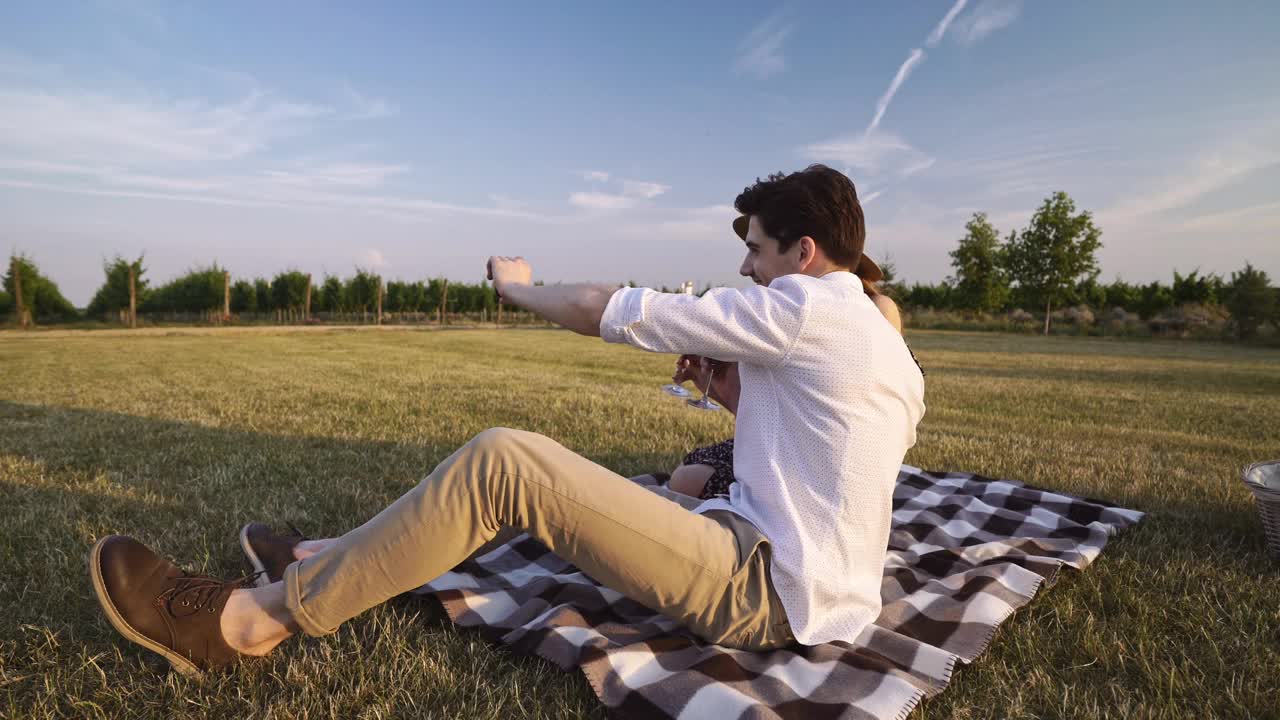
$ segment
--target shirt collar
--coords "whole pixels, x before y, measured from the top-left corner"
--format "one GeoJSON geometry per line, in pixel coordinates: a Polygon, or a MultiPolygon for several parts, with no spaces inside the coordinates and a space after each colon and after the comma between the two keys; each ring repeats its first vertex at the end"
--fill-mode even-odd
{"type": "Polygon", "coordinates": [[[861,283],[857,275],[850,271],[844,270],[832,271],[819,277],[818,279],[826,281],[849,282],[856,282],[861,283]]]}

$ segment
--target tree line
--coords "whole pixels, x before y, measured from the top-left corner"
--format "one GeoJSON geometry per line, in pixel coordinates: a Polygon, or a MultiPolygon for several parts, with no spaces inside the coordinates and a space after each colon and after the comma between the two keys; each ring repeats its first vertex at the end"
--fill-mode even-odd
{"type": "MultiPolygon", "coordinates": [[[[985,213],[974,213],[950,257],[953,275],[938,283],[906,283],[894,278],[892,263],[886,261],[884,289],[908,310],[958,311],[985,315],[1043,310],[1044,331],[1048,334],[1055,308],[1082,307],[1105,311],[1123,310],[1149,322],[1182,308],[1211,308],[1228,316],[1235,336],[1249,340],[1269,323],[1280,332],[1280,289],[1273,287],[1266,273],[1247,264],[1227,278],[1194,270],[1184,275],[1174,270],[1171,283],[1098,282],[1102,232],[1089,212],[1080,210],[1066,192],[1051,194],[1034,212],[1026,228],[1010,231],[1004,239],[985,213]]],[[[451,283],[444,279],[386,282],[372,271],[358,267],[350,277],[327,275],[317,280],[293,268],[271,278],[237,279],[230,286],[230,312],[240,314],[302,311],[309,298],[312,313],[360,313],[374,311],[381,287],[383,311],[393,313],[435,312],[447,300],[447,313],[494,313],[497,297],[488,283],[451,283]]],[[[104,281],[83,313],[87,319],[107,319],[130,306],[129,283],[133,277],[136,305],[140,313],[202,313],[223,307],[227,271],[216,264],[195,268],[161,285],[151,287],[141,257],[129,260],[118,256],[104,263],[104,281]]],[[[15,285],[20,283],[25,309],[33,319],[59,321],[77,320],[82,315],[61,293],[56,283],[41,274],[32,259],[18,254],[11,259],[0,294],[0,317],[15,312],[15,285]]]]}
{"type": "MultiPolygon", "coordinates": [[[[447,297],[448,313],[494,312],[497,304],[496,294],[486,281],[478,284],[450,282],[440,277],[421,281],[385,280],[369,270],[357,268],[354,274],[345,278],[329,274],[315,283],[310,276],[297,270],[282,271],[271,278],[237,279],[229,285],[230,312],[237,314],[273,312],[279,310],[301,311],[307,303],[309,285],[311,312],[349,313],[372,312],[377,307],[379,287],[383,288],[382,309],[386,312],[434,312],[447,297]]],[[[135,303],[139,313],[200,313],[224,307],[226,270],[216,264],[194,268],[160,286],[151,286],[142,257],[130,260],[118,256],[104,263],[104,280],[82,315],[88,319],[107,319],[130,307],[130,277],[134,283],[135,303]]],[[[82,314],[63,296],[54,282],[43,275],[29,257],[15,255],[4,278],[4,290],[0,295],[0,316],[14,312],[14,268],[18,269],[25,304],[33,319],[63,321],[79,319],[82,314]]]]}
{"type": "Polygon", "coordinates": [[[1044,332],[1048,334],[1054,307],[1078,306],[1102,310],[1120,309],[1149,321],[1186,306],[1220,308],[1228,312],[1236,336],[1252,339],[1266,322],[1280,330],[1280,289],[1273,287],[1267,274],[1248,263],[1228,278],[1212,273],[1203,276],[1197,268],[1184,275],[1175,270],[1170,285],[1157,281],[1145,284],[1128,283],[1118,278],[1109,283],[1099,282],[1098,250],[1102,247],[1100,230],[1089,211],[1080,211],[1066,192],[1058,192],[1045,199],[1024,229],[1011,231],[1004,239],[985,213],[975,213],[965,226],[965,233],[950,254],[953,275],[938,284],[907,284],[887,278],[886,290],[908,309],[954,310],[988,314],[1027,309],[1043,310],[1044,332]]]}

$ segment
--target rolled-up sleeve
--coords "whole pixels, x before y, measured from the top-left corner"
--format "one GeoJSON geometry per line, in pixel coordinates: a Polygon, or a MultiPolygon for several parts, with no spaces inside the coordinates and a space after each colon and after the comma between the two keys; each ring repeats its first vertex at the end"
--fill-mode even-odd
{"type": "Polygon", "coordinates": [[[646,289],[625,287],[618,290],[611,297],[601,318],[601,338],[607,342],[618,343],[628,343],[627,329],[641,320],[643,311],[641,298],[646,289]]]}
{"type": "Polygon", "coordinates": [[[744,289],[718,288],[710,290],[701,297],[659,292],[642,288],[623,288],[614,293],[607,305],[600,326],[601,337],[608,342],[627,343],[647,351],[677,354],[689,353],[727,361],[744,361],[762,365],[776,365],[782,362],[801,333],[807,315],[804,286],[791,276],[783,276],[767,287],[756,286],[744,289]]]}

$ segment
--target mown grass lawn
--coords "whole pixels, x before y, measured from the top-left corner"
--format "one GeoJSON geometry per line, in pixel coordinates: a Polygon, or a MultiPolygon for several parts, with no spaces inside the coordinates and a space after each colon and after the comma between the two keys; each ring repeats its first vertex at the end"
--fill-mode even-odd
{"type": "MultiPolygon", "coordinates": [[[[688,448],[730,435],[731,418],[689,410],[659,393],[674,360],[549,330],[256,332],[0,335],[0,717],[322,717],[549,718],[605,715],[583,679],[535,659],[518,657],[448,623],[429,600],[401,599],[366,614],[327,639],[292,639],[276,655],[201,684],[162,672],[155,659],[119,641],[92,599],[83,561],[94,538],[117,532],[135,535],[192,568],[233,576],[243,572],[234,533],[246,520],[293,521],[314,535],[339,534],[376,512],[477,431],[496,424],[539,431],[625,475],[674,466],[688,448]]],[[[1003,626],[985,657],[959,672],[948,691],[917,708],[912,718],[1276,717],[1280,704],[1280,562],[1267,558],[1251,498],[1238,479],[1241,465],[1280,454],[1280,352],[1216,345],[920,332],[910,339],[928,373],[928,413],[908,462],[925,468],[974,471],[1115,501],[1151,513],[1144,523],[1120,536],[1085,573],[1068,572],[1003,626]]]]}

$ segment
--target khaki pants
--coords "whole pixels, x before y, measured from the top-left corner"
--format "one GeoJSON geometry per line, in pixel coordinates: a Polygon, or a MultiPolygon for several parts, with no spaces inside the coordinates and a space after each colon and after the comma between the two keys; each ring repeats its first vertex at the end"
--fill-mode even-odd
{"type": "Polygon", "coordinates": [[[345,621],[394,596],[418,587],[451,569],[510,527],[525,531],[601,583],[681,623],[705,640],[734,647],[765,650],[795,641],[769,577],[769,542],[748,522],[730,513],[714,512],[699,516],[688,509],[698,501],[657,488],[648,489],[585,459],[548,438],[532,433],[499,428],[483,432],[436,467],[421,483],[367,523],[341,537],[322,552],[290,565],[283,579],[288,607],[299,627],[309,635],[329,634],[345,621]]]}

